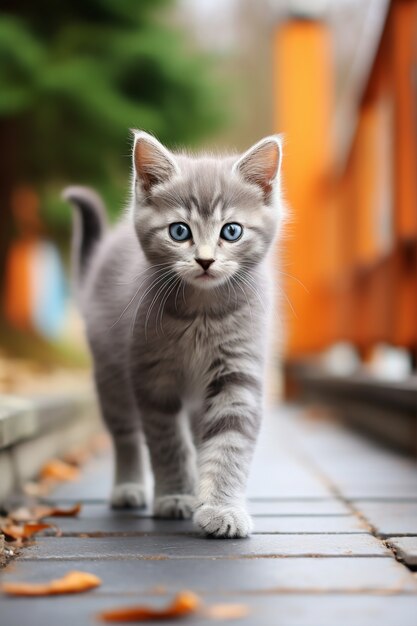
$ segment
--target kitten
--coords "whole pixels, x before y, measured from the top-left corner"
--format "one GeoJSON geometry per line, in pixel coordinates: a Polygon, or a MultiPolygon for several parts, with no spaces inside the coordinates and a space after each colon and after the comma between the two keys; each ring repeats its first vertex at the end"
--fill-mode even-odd
{"type": "Polygon", "coordinates": [[[130,210],[113,230],[107,230],[104,208],[99,198],[87,188],[68,187],[63,196],[75,205],[74,262],[78,295],[94,360],[94,374],[102,414],[114,441],[116,469],[111,501],[114,507],[145,506],[143,443],[147,441],[155,480],[154,516],[168,518],[194,518],[196,525],[209,535],[220,537],[245,537],[251,532],[252,523],[245,506],[245,489],[252,456],[261,420],[267,319],[271,306],[267,258],[281,219],[279,180],[282,142],[275,136],[267,137],[239,157],[194,157],[170,152],[151,136],[137,131],[133,151],[133,190],[130,210]]]}

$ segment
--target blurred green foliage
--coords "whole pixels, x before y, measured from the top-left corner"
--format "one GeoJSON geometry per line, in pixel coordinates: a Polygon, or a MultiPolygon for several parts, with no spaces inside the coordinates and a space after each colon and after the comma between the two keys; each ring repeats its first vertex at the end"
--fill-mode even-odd
{"type": "Polygon", "coordinates": [[[130,169],[130,147],[129,128],[138,127],[152,132],[169,145],[194,143],[217,127],[222,119],[222,99],[211,77],[209,61],[189,47],[181,34],[168,27],[159,17],[172,3],[166,0],[58,0],[3,0],[0,12],[0,121],[10,121],[16,131],[19,170],[15,180],[35,185],[41,193],[47,221],[57,234],[67,223],[69,213],[58,201],[58,190],[63,185],[76,182],[96,185],[113,209],[118,210],[130,169]]]}

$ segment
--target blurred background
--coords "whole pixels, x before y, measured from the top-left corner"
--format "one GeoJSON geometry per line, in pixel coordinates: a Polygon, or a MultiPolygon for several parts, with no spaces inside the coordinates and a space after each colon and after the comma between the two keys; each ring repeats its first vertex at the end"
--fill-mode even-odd
{"type": "Polygon", "coordinates": [[[292,213],[276,257],[277,293],[283,307],[275,330],[277,366],[271,377],[273,390],[288,397],[330,403],[357,425],[406,450],[416,450],[417,268],[417,0],[76,0],[2,1],[0,12],[0,393],[15,395],[65,390],[86,384],[88,364],[81,323],[70,295],[68,265],[71,209],[59,199],[62,187],[74,182],[95,186],[103,195],[114,219],[126,200],[130,169],[130,127],[145,129],[173,148],[179,146],[242,150],[266,134],[281,132],[285,138],[283,186],[292,213]]]}

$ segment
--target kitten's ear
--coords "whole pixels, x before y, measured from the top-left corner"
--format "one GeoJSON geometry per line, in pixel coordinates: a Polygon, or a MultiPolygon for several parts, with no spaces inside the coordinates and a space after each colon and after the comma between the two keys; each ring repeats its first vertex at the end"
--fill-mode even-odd
{"type": "Polygon", "coordinates": [[[259,186],[267,199],[271,192],[280,171],[282,156],[282,138],[276,135],[264,138],[253,146],[246,152],[242,156],[233,166],[233,171],[238,172],[246,182],[259,186]]]}
{"type": "Polygon", "coordinates": [[[178,167],[172,154],[157,140],[154,137],[143,131],[133,131],[135,135],[133,153],[133,163],[135,175],[143,190],[147,193],[151,190],[153,186],[166,181],[178,172],[178,167]]]}

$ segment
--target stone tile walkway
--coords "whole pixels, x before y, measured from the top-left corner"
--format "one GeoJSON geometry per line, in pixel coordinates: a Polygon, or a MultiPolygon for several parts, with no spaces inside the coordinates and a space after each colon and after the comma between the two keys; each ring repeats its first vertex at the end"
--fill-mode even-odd
{"type": "MultiPolygon", "coordinates": [[[[200,537],[188,521],[152,520],[149,511],[110,511],[105,502],[111,483],[111,464],[108,458],[95,459],[85,469],[81,482],[62,485],[52,496],[56,503],[84,502],[80,518],[64,518],[57,520],[62,531],[62,537],[40,537],[2,572],[2,580],[45,581],[75,569],[95,573],[103,579],[102,587],[85,595],[31,599],[0,598],[0,621],[3,626],[40,625],[81,626],[95,623],[99,610],[143,602],[163,605],[180,589],[190,589],[201,595],[206,602],[243,603],[250,607],[250,615],[234,622],[254,626],[398,626],[415,626],[417,610],[417,579],[412,567],[416,562],[417,518],[417,470],[414,461],[389,452],[330,421],[323,420],[294,408],[285,408],[271,414],[265,423],[256,455],[248,491],[250,509],[255,519],[255,534],[247,540],[217,540],[200,537]]],[[[213,624],[203,617],[190,617],[183,621],[192,625],[213,624]]]]}

